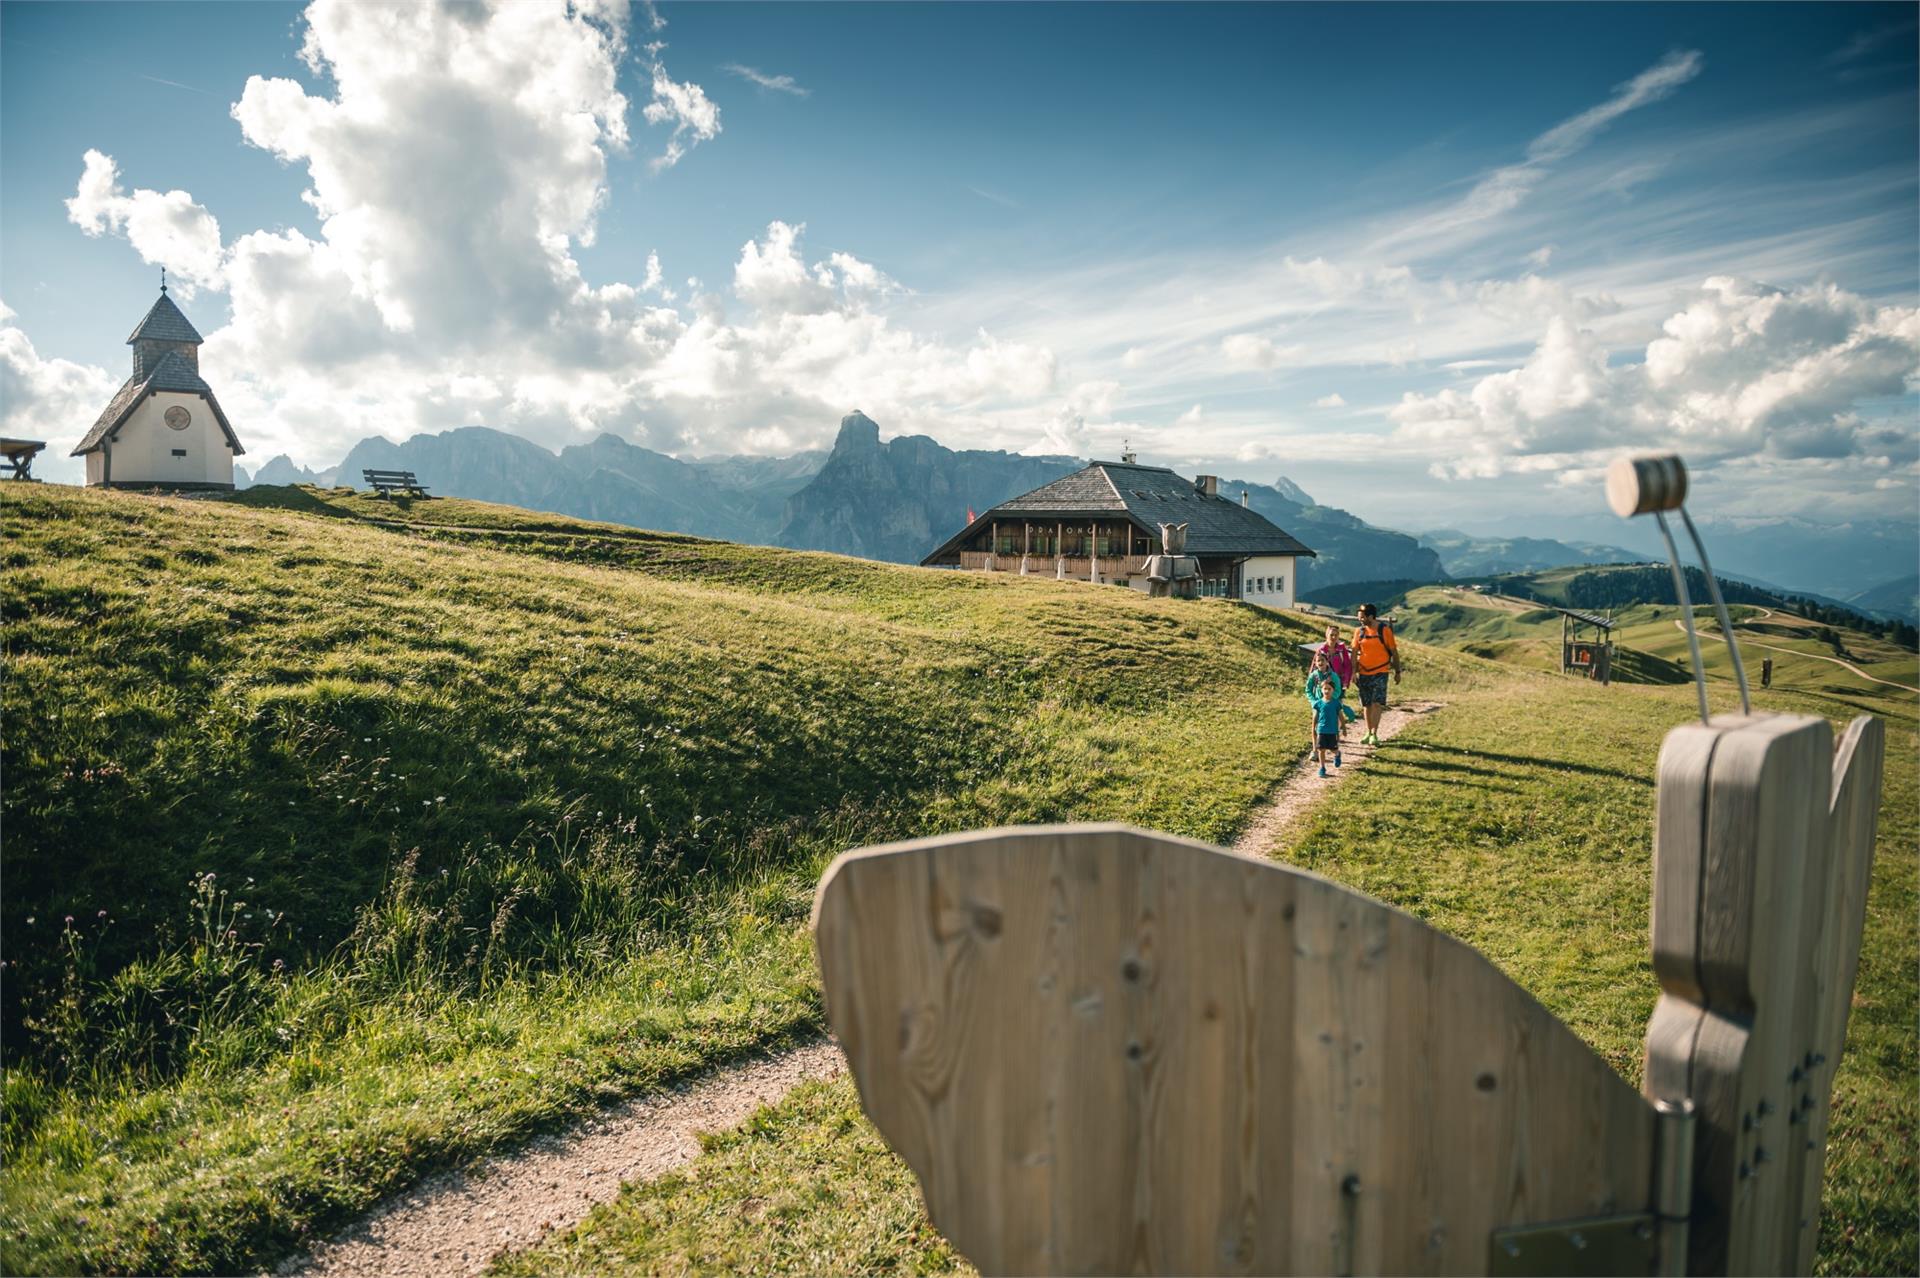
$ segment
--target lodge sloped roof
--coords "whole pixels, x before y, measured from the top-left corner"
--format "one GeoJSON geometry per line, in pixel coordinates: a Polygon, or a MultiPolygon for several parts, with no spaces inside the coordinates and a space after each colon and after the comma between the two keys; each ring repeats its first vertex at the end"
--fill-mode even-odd
{"type": "Polygon", "coordinates": [[[204,343],[202,338],[164,290],[125,343],[130,345],[145,340],[198,344],[204,343]]]}
{"type": "Polygon", "coordinates": [[[1256,512],[1222,496],[1206,496],[1189,480],[1166,467],[1144,466],[1132,463],[1097,461],[1078,471],[993,507],[921,561],[927,564],[954,552],[967,535],[992,518],[1063,519],[1124,517],[1155,538],[1162,523],[1188,524],[1186,554],[1198,556],[1235,555],[1284,555],[1317,557],[1314,551],[1256,512]]]}
{"type": "Polygon", "coordinates": [[[95,450],[121,426],[148,394],[159,391],[168,391],[197,394],[206,401],[235,455],[243,454],[244,450],[208,383],[178,353],[169,353],[152,368],[144,379],[129,378],[69,456],[80,456],[95,450]]]}

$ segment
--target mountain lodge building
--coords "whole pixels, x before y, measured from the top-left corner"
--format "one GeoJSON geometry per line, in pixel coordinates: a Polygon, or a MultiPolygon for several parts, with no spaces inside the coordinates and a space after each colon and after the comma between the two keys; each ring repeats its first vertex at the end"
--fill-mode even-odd
{"type": "Polygon", "coordinates": [[[1204,475],[1190,481],[1167,468],[1138,465],[1129,453],[1122,462],[1100,461],[990,509],[922,560],[923,565],[1127,585],[1150,593],[1166,577],[1160,560],[1171,556],[1197,560],[1196,580],[1182,593],[1239,599],[1275,608],[1293,608],[1297,581],[1296,560],[1316,553],[1246,505],[1219,496],[1217,477],[1204,475]],[[1186,526],[1185,546],[1163,544],[1161,525],[1186,526]]]}
{"type": "Polygon", "coordinates": [[[126,341],[133,350],[133,371],[71,455],[85,457],[87,486],[189,490],[231,490],[234,486],[234,457],[245,452],[213,393],[198,371],[198,348],[204,340],[168,296],[163,273],[160,296],[126,341]]]}

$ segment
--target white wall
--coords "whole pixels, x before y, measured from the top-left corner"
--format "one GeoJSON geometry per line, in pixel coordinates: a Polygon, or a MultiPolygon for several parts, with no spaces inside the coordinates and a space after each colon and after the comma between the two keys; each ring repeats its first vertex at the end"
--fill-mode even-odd
{"type": "Polygon", "coordinates": [[[111,449],[111,462],[103,475],[97,452],[88,456],[88,483],[138,484],[233,483],[233,452],[208,403],[196,394],[177,392],[156,392],[142,401],[105,447],[111,449]],[[187,429],[176,431],[164,423],[165,410],[176,405],[186,408],[192,419],[187,429]],[[173,455],[179,449],[185,456],[173,455]]]}
{"type": "Polygon", "coordinates": [[[1263,556],[1248,559],[1242,566],[1243,598],[1248,602],[1270,607],[1291,609],[1295,606],[1295,556],[1263,556]]]}

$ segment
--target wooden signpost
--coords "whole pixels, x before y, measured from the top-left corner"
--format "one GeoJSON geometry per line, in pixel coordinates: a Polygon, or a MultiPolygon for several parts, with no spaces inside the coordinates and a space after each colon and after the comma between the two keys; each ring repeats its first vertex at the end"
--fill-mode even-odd
{"type": "Polygon", "coordinates": [[[932,1221],[986,1273],[1807,1273],[1813,1254],[1827,1117],[1862,933],[1884,743],[1878,720],[1856,720],[1834,758],[1826,721],[1800,716],[1737,716],[1674,730],[1660,758],[1653,915],[1654,968],[1663,992],[1648,1029],[1645,1096],[1481,955],[1411,916],[1305,871],[1123,826],[1034,827],[960,835],[848,852],[822,878],[813,921],[830,1022],[848,1056],[866,1113],[918,1176],[932,1221]]]}

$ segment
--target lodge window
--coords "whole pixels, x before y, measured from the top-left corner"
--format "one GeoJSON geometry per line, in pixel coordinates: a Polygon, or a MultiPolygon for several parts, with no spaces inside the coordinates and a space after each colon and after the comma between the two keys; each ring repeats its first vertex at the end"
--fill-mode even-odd
{"type": "Polygon", "coordinates": [[[187,450],[183,448],[175,448],[171,450],[171,455],[175,457],[179,457],[183,458],[187,456],[187,450]]]}

